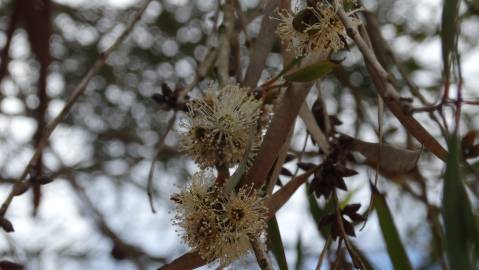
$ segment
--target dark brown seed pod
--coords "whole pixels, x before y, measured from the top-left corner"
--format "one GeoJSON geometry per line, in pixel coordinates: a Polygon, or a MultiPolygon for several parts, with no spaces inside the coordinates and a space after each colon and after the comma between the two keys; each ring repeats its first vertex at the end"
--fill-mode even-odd
{"type": "Polygon", "coordinates": [[[0,227],[1,227],[7,232],[14,232],[14,228],[12,224],[9,220],[5,218],[1,218],[0,221],[0,227]]]}

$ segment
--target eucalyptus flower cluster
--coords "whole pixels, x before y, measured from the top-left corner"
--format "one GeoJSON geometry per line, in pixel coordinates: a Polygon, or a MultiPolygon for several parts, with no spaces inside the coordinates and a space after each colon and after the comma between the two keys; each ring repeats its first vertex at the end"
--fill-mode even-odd
{"type": "Polygon", "coordinates": [[[292,13],[285,9],[278,11],[280,21],[276,31],[288,51],[293,51],[298,56],[305,56],[314,53],[321,53],[328,54],[341,49],[346,46],[348,37],[345,28],[337,15],[336,7],[329,0],[319,0],[314,3],[298,9],[297,11],[292,13]]]}
{"type": "Polygon", "coordinates": [[[261,126],[258,126],[258,120],[262,112],[262,102],[251,95],[247,89],[235,84],[230,84],[220,89],[212,87],[205,91],[204,95],[197,99],[191,101],[187,104],[188,110],[187,117],[183,123],[183,127],[186,131],[181,134],[182,150],[191,156],[194,161],[203,169],[211,167],[224,167],[228,168],[237,164],[243,159],[248,147],[248,142],[252,139],[251,149],[255,150],[259,145],[261,140],[261,126]]]}
{"type": "Polygon", "coordinates": [[[210,173],[202,171],[193,175],[191,183],[178,193],[172,196],[172,200],[176,203],[176,212],[173,223],[179,227],[183,241],[196,251],[208,262],[218,259],[221,266],[226,266],[238,258],[248,253],[251,249],[250,241],[262,237],[266,228],[266,217],[268,210],[264,204],[264,200],[252,186],[241,187],[237,192],[226,193],[222,188],[215,186],[215,177],[210,173]]]}
{"type": "Polygon", "coordinates": [[[208,262],[218,260],[221,266],[226,266],[238,258],[246,254],[252,249],[251,241],[261,239],[265,234],[268,209],[265,205],[264,200],[252,186],[244,186],[238,189],[226,191],[222,184],[231,182],[231,179],[217,180],[211,169],[227,170],[243,161],[253,159],[261,142],[264,128],[268,125],[271,114],[269,107],[264,106],[263,101],[254,97],[248,89],[235,84],[229,84],[220,88],[212,85],[197,99],[190,100],[187,104],[188,109],[184,120],[181,124],[183,129],[180,135],[181,145],[181,150],[188,154],[202,170],[193,175],[190,183],[178,193],[173,195],[172,199],[176,205],[173,223],[179,227],[178,231],[183,241],[202,256],[208,262]]]}

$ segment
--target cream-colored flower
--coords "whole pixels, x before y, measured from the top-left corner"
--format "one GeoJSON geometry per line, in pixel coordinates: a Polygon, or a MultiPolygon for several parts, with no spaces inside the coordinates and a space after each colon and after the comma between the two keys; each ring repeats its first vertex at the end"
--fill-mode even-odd
{"type": "Polygon", "coordinates": [[[268,211],[264,204],[264,199],[258,195],[258,192],[251,186],[247,186],[241,188],[237,193],[235,192],[231,193],[225,207],[225,214],[227,218],[229,228],[233,231],[242,233],[255,238],[259,237],[265,228],[266,218],[268,211]]]}
{"type": "Polygon", "coordinates": [[[261,134],[260,130],[257,126],[258,119],[261,112],[261,101],[256,99],[249,93],[247,88],[242,88],[235,84],[231,84],[219,89],[209,88],[201,98],[192,101],[187,104],[189,110],[187,121],[183,123],[186,130],[181,136],[182,146],[182,150],[189,154],[201,168],[211,167],[215,165],[229,167],[239,163],[243,158],[250,137],[253,136],[255,144],[259,144],[261,138],[261,134]]]}
{"type": "Polygon", "coordinates": [[[216,257],[216,253],[214,249],[214,243],[218,242],[220,237],[220,222],[216,219],[218,218],[217,211],[214,207],[217,199],[217,189],[214,185],[215,176],[207,172],[198,172],[193,175],[190,183],[177,194],[172,195],[172,199],[176,204],[176,211],[173,220],[173,224],[180,227],[180,233],[182,240],[193,249],[198,251],[205,260],[210,261],[216,257]]]}
{"type": "Polygon", "coordinates": [[[322,0],[317,2],[315,7],[308,6],[292,14],[288,11],[284,9],[278,12],[280,22],[277,28],[276,32],[280,37],[284,44],[285,42],[287,51],[292,51],[298,56],[304,56],[315,52],[327,54],[338,50],[342,48],[346,45],[347,35],[344,27],[337,15],[337,13],[333,5],[326,0],[322,0]]]}
{"type": "Polygon", "coordinates": [[[177,213],[185,216],[199,209],[206,209],[210,208],[211,201],[208,200],[213,197],[211,195],[215,188],[214,185],[215,177],[212,173],[204,171],[195,173],[191,178],[191,181],[180,193],[176,194],[172,197],[173,200],[179,202],[181,205],[180,212],[177,213]]]}
{"type": "Polygon", "coordinates": [[[267,210],[264,201],[252,187],[243,187],[237,192],[227,194],[221,189],[213,185],[211,180],[213,176],[206,173],[198,173],[193,176],[191,184],[173,197],[176,204],[176,213],[173,223],[180,227],[180,234],[185,243],[200,254],[208,263],[217,259],[221,266],[225,266],[248,253],[252,248],[250,243],[251,239],[259,239],[264,236],[266,228],[266,220],[267,210]]]}
{"type": "Polygon", "coordinates": [[[226,263],[242,256],[252,249],[250,242],[251,239],[260,239],[266,230],[266,218],[268,211],[264,203],[263,198],[259,197],[257,191],[250,186],[241,188],[237,193],[231,193],[229,198],[225,205],[225,222],[224,226],[225,230],[221,239],[224,251],[223,252],[222,260],[226,263]]]}

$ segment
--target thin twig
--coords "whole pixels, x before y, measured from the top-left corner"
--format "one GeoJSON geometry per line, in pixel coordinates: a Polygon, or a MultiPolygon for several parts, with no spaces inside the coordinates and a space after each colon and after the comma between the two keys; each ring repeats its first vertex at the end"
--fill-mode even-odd
{"type": "Polygon", "coordinates": [[[234,0],[234,1],[236,12],[238,16],[239,26],[238,28],[244,33],[245,39],[245,46],[248,47],[249,47],[251,43],[251,39],[247,31],[247,23],[245,15],[243,11],[242,10],[241,4],[239,0],[234,0]]]}
{"type": "Polygon", "coordinates": [[[409,173],[412,178],[418,183],[421,189],[421,194],[418,194],[412,190],[411,186],[406,182],[401,185],[405,190],[415,198],[425,204],[427,214],[426,216],[429,224],[435,245],[434,246],[442,268],[444,270],[448,270],[448,266],[446,261],[446,257],[444,253],[444,242],[443,238],[444,233],[441,226],[438,221],[438,217],[440,213],[439,209],[435,206],[430,203],[427,194],[428,189],[426,185],[427,180],[420,171],[417,166],[413,171],[409,173]]]}
{"type": "Polygon", "coordinates": [[[261,76],[261,71],[264,69],[267,57],[274,43],[275,37],[274,32],[279,21],[277,20],[271,20],[269,16],[272,16],[275,9],[279,6],[280,2],[279,0],[269,0],[265,7],[264,13],[262,20],[260,30],[258,36],[262,38],[258,38],[255,43],[250,56],[250,62],[246,71],[245,77],[243,81],[243,84],[253,89],[256,87],[257,83],[261,76]]]}
{"type": "Polygon", "coordinates": [[[285,160],[287,156],[291,140],[293,136],[294,130],[294,128],[290,128],[290,131],[285,142],[284,143],[281,147],[281,149],[278,154],[278,158],[277,158],[274,166],[269,177],[269,181],[267,185],[266,192],[267,195],[271,195],[279,177],[282,168],[285,160]]]}
{"type": "Polygon", "coordinates": [[[208,46],[207,52],[205,57],[199,66],[198,65],[197,71],[191,83],[186,86],[179,94],[178,99],[178,103],[182,104],[186,101],[186,97],[189,92],[203,79],[204,79],[210,70],[213,65],[215,60],[216,60],[217,54],[216,50],[213,50],[211,46],[208,46]]]}
{"type": "MultiPolygon", "coordinates": [[[[307,133],[304,140],[303,145],[300,152],[296,154],[297,156],[297,163],[303,162],[302,161],[302,159],[305,153],[306,148],[308,140],[311,134],[307,133]]],[[[292,179],[293,177],[294,179],[297,175],[300,169],[299,166],[296,166],[295,173],[294,171],[292,179]]],[[[317,152],[314,153],[317,154],[317,152]]]]}
{"type": "Polygon", "coordinates": [[[94,203],[87,194],[86,190],[76,180],[73,174],[70,173],[67,177],[68,181],[76,192],[79,198],[84,204],[85,207],[90,211],[93,218],[94,219],[99,231],[113,242],[115,248],[118,256],[123,256],[131,261],[140,269],[147,269],[144,265],[144,258],[154,261],[163,263],[167,260],[162,257],[150,254],[149,254],[141,248],[129,243],[124,240],[115,232],[111,228],[106,221],[102,213],[97,208],[94,203]]]}
{"type": "Polygon", "coordinates": [[[327,239],[324,246],[317,263],[316,270],[320,270],[325,256],[332,242],[332,238],[331,235],[328,235],[327,239]]]}
{"type": "MultiPolygon", "coordinates": [[[[31,169],[37,162],[40,155],[43,149],[47,144],[49,138],[55,129],[64,119],[80,96],[85,92],[87,86],[91,80],[100,70],[105,64],[108,58],[111,54],[126,38],[133,29],[134,25],[139,21],[151,0],[146,0],[122,33],[110,47],[100,55],[96,62],[74,90],[72,94],[61,111],[49,124],[46,128],[42,138],[39,142],[32,157],[24,169],[19,179],[19,182],[24,181],[31,169]]],[[[14,197],[14,190],[12,189],[0,208],[0,217],[4,216],[10,204],[14,197]]]]}
{"type": "Polygon", "coordinates": [[[408,109],[408,112],[411,113],[429,112],[430,113],[438,110],[441,109],[444,104],[441,103],[441,104],[434,105],[421,107],[413,108],[408,109]]]}
{"type": "MultiPolygon", "coordinates": [[[[326,136],[318,125],[315,119],[313,114],[305,102],[301,107],[299,114],[305,125],[306,125],[307,129],[323,153],[327,156],[331,151],[330,145],[326,136]]],[[[328,117],[326,112],[325,117],[328,117]]]]}
{"type": "Polygon", "coordinates": [[[370,74],[376,89],[383,99],[388,107],[395,116],[407,130],[411,134],[428,149],[440,159],[445,160],[447,152],[427,130],[412,116],[404,113],[400,100],[400,96],[391,81],[391,76],[382,66],[377,59],[374,52],[369,48],[365,41],[361,36],[356,27],[356,23],[347,15],[343,8],[338,5],[338,15],[345,27],[348,34],[355,42],[361,52],[366,63],[366,66],[370,74]]]}
{"type": "Polygon", "coordinates": [[[156,213],[155,206],[154,208],[153,191],[153,183],[154,171],[156,162],[160,155],[162,151],[164,144],[165,140],[171,129],[172,129],[176,119],[177,115],[177,111],[175,111],[171,118],[169,120],[166,128],[162,136],[159,140],[155,148],[156,148],[156,152],[154,157],[151,163],[148,176],[147,187],[147,193],[152,213],[156,213]]]}
{"type": "Polygon", "coordinates": [[[335,206],[337,223],[339,227],[340,236],[344,241],[350,255],[353,260],[359,264],[360,269],[361,269],[365,270],[366,268],[361,258],[355,251],[355,250],[349,240],[346,232],[344,226],[342,219],[341,212],[339,204],[339,200],[335,189],[333,192],[333,198],[335,206]]]}
{"type": "Polygon", "coordinates": [[[341,251],[343,240],[341,237],[338,241],[338,245],[336,251],[336,255],[334,264],[332,268],[334,269],[332,270],[338,270],[339,264],[340,263],[342,258],[341,253],[342,255],[341,251]]]}
{"type": "Polygon", "coordinates": [[[264,244],[258,239],[255,239],[251,241],[251,242],[259,267],[263,270],[273,270],[273,268],[270,261],[264,244]]]}
{"type": "Polygon", "coordinates": [[[219,42],[217,63],[216,63],[218,74],[218,79],[221,87],[229,83],[229,60],[231,52],[231,43],[230,41],[233,36],[234,32],[235,24],[234,5],[234,1],[225,1],[223,9],[223,23],[219,30],[219,42]]]}

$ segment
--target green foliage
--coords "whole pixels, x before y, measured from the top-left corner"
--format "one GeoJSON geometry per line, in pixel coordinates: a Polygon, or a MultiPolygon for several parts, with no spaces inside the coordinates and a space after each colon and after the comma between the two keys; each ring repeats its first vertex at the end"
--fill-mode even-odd
{"type": "Polygon", "coordinates": [[[374,186],[373,188],[373,202],[375,210],[376,210],[380,226],[384,240],[386,244],[387,250],[395,270],[411,270],[413,269],[401,240],[395,224],[390,210],[386,202],[384,195],[379,192],[374,186]]]}
{"type": "Polygon", "coordinates": [[[446,252],[448,256],[450,269],[459,269],[470,270],[475,269],[474,263],[477,259],[476,253],[473,261],[471,257],[473,253],[479,250],[479,233],[476,219],[474,215],[464,186],[463,179],[460,167],[460,155],[458,138],[454,136],[449,139],[449,152],[446,170],[444,177],[443,206],[443,215],[445,227],[446,252]]]}
{"type": "Polygon", "coordinates": [[[460,0],[444,0],[441,29],[442,53],[444,68],[447,77],[450,70],[450,65],[451,57],[455,50],[457,50],[456,46],[459,28],[458,29],[459,11],[460,0]]]}
{"type": "Polygon", "coordinates": [[[294,82],[306,82],[316,80],[324,76],[333,70],[336,64],[328,60],[324,60],[326,61],[321,61],[317,63],[309,65],[283,77],[287,80],[294,82]]]}
{"type": "Polygon", "coordinates": [[[303,248],[301,238],[301,234],[298,234],[296,245],[296,258],[295,269],[298,270],[302,269],[303,264],[304,256],[303,248]]]}
{"type": "Polygon", "coordinates": [[[268,227],[267,232],[271,247],[270,247],[278,263],[279,269],[282,270],[287,270],[288,268],[283,245],[279,228],[278,223],[276,217],[272,217],[268,222],[268,227]]]}

